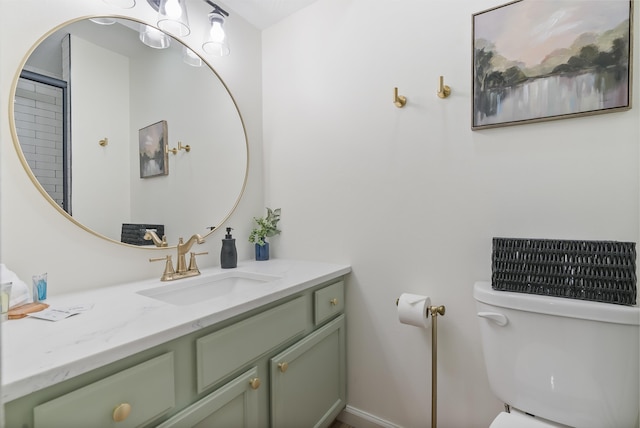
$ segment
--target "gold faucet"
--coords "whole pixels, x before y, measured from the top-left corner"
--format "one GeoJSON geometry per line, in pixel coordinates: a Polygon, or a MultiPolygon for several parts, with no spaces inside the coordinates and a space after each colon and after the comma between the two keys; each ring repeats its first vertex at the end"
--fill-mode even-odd
{"type": "MultiPolygon", "coordinates": [[[[208,254],[208,252],[196,253],[189,251],[194,243],[202,244],[206,241],[198,234],[194,234],[184,243],[182,238],[180,238],[177,246],[178,259],[176,269],[173,268],[172,256],[168,255],[160,258],[152,258],[148,260],[151,262],[166,260],[165,269],[160,281],[170,281],[183,278],[200,275],[196,262],[196,255],[208,254]],[[186,254],[190,252],[190,262],[188,268],[186,262],[186,254]]],[[[145,239],[153,239],[155,243],[158,237],[153,231],[149,231],[151,238],[147,238],[145,233],[145,239]],[[153,237],[155,234],[155,240],[153,237]]],[[[166,246],[166,241],[157,240],[161,243],[165,241],[165,245],[155,245],[160,246],[166,246]]]]}
{"type": "MultiPolygon", "coordinates": [[[[193,244],[196,243],[201,244],[206,241],[198,234],[193,234],[186,243],[183,243],[183,238],[179,238],[179,241],[177,247],[178,260],[177,263],[176,273],[179,274],[188,272],[185,255],[190,251],[193,244]]],[[[196,255],[191,252],[191,256],[192,258],[196,255]]],[[[198,270],[197,274],[201,273],[198,270]]]]}
{"type": "Polygon", "coordinates": [[[166,247],[168,246],[165,235],[164,234],[161,240],[155,231],[150,229],[146,229],[145,234],[142,239],[148,240],[152,240],[156,247],[166,247]]]}

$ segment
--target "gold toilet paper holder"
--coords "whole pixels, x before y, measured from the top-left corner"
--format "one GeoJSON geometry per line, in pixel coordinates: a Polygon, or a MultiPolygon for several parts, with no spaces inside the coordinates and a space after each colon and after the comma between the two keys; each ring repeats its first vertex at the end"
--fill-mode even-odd
{"type": "MultiPolygon", "coordinates": [[[[445,306],[441,305],[439,306],[431,306],[427,307],[427,311],[429,311],[424,315],[426,316],[430,315],[434,317],[438,315],[444,315],[446,310],[445,306]]],[[[398,306],[399,302],[399,298],[397,298],[396,301],[396,306],[398,306]]]]}
{"type": "MultiPolygon", "coordinates": [[[[431,428],[437,428],[437,319],[438,315],[444,316],[446,310],[445,306],[441,305],[439,306],[428,306],[425,317],[432,316],[432,392],[431,396],[432,398],[432,405],[431,428]]],[[[398,306],[399,298],[396,298],[396,306],[398,306]]]]}

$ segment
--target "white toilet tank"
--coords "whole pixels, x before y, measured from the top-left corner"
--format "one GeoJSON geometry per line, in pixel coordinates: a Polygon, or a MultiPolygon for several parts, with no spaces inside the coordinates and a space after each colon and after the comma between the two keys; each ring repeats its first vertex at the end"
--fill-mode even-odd
{"type": "Polygon", "coordinates": [[[612,304],[493,290],[490,282],[479,282],[474,285],[474,296],[479,317],[484,357],[491,389],[501,401],[524,412],[555,422],[579,428],[612,428],[637,427],[639,414],[640,362],[640,308],[612,304]]]}

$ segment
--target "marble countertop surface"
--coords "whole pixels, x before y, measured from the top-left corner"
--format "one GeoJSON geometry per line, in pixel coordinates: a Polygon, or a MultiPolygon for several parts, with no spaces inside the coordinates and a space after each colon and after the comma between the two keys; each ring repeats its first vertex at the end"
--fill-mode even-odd
{"type": "Polygon", "coordinates": [[[170,287],[194,279],[190,278],[169,282],[160,282],[159,278],[50,297],[46,302],[53,308],[80,305],[94,305],[89,311],[54,322],[29,317],[2,322],[1,328],[2,352],[2,400],[7,402],[171,340],[214,324],[349,273],[352,269],[347,265],[273,259],[268,261],[253,261],[239,262],[236,269],[207,268],[201,270],[202,275],[196,278],[234,271],[249,272],[280,277],[273,281],[260,284],[248,291],[226,294],[216,298],[184,306],[175,305],[141,295],[136,292],[156,287],[170,287]]]}

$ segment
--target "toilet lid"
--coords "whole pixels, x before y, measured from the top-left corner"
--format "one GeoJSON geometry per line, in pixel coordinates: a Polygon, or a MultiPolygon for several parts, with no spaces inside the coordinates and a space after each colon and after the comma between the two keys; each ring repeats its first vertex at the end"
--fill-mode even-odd
{"type": "Polygon", "coordinates": [[[501,412],[494,420],[489,428],[554,428],[562,425],[557,425],[545,420],[527,415],[521,412],[512,410],[512,413],[501,412]]]}

